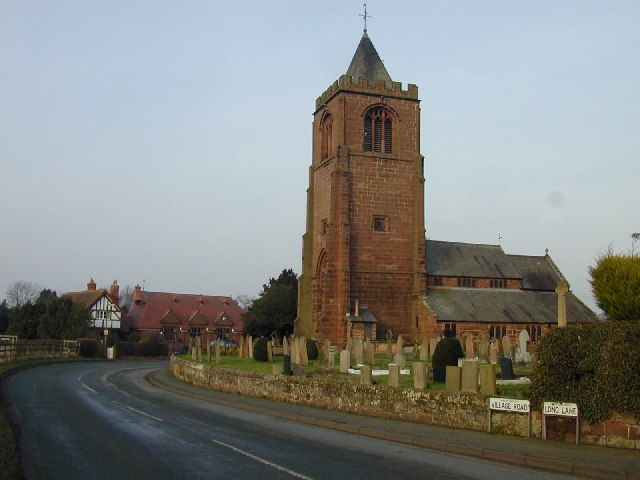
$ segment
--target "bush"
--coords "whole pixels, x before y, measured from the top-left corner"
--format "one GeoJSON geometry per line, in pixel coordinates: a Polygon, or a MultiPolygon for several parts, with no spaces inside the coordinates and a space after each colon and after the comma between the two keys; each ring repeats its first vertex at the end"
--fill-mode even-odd
{"type": "Polygon", "coordinates": [[[613,412],[633,414],[640,421],[640,357],[632,352],[640,352],[640,325],[635,322],[609,322],[587,325],[581,325],[551,330],[541,338],[537,346],[533,371],[530,397],[533,407],[539,408],[544,401],[574,402],[578,404],[581,417],[590,422],[598,422],[610,418],[613,412]]]}
{"type": "Polygon", "coordinates": [[[158,341],[153,341],[151,342],[140,343],[128,342],[118,342],[116,345],[116,355],[121,357],[132,356],[146,356],[155,357],[168,355],[168,345],[158,341]]]}
{"type": "Polygon", "coordinates": [[[79,356],[87,358],[93,358],[97,357],[101,355],[100,342],[94,339],[78,339],[79,345],[79,356]]]}
{"type": "Polygon", "coordinates": [[[310,360],[314,360],[318,358],[318,349],[316,341],[311,339],[307,339],[306,342],[307,354],[307,358],[310,360]]]}
{"type": "Polygon", "coordinates": [[[458,359],[464,357],[464,355],[461,344],[457,338],[445,337],[439,341],[435,349],[432,359],[433,372],[435,381],[444,382],[446,378],[446,366],[458,366],[458,359]]]}
{"type": "Polygon", "coordinates": [[[253,350],[253,356],[254,360],[260,361],[264,361],[264,362],[268,361],[267,346],[267,340],[265,337],[261,337],[256,340],[253,350]]]}

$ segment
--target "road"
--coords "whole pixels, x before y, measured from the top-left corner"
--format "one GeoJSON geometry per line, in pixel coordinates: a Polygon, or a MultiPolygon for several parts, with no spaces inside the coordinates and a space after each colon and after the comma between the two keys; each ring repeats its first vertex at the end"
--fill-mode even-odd
{"type": "Polygon", "coordinates": [[[565,477],[443,453],[275,418],[181,396],[154,387],[144,379],[150,371],[167,367],[167,362],[141,362],[55,364],[21,371],[9,377],[4,386],[4,395],[21,430],[20,443],[24,475],[28,479],[197,479],[201,478],[266,479],[418,479],[552,479],[565,477]]]}

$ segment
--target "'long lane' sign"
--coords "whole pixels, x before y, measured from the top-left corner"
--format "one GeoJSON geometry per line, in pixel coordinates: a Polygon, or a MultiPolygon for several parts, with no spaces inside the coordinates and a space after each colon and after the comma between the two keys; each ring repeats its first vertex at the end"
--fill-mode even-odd
{"type": "Polygon", "coordinates": [[[572,417],[578,417],[578,407],[576,403],[569,403],[547,402],[543,402],[543,415],[550,415],[572,417]]]}

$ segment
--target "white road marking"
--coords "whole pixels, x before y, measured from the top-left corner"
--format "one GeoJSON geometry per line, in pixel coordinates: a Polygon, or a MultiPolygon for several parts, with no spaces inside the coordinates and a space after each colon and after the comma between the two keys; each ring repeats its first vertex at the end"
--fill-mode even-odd
{"type": "Polygon", "coordinates": [[[97,391],[86,385],[87,384],[82,383],[82,386],[88,390],[94,393],[97,393],[97,391]]]}
{"type": "Polygon", "coordinates": [[[216,440],[212,440],[212,442],[230,449],[236,452],[246,456],[252,459],[276,469],[277,470],[282,471],[294,477],[306,480],[314,480],[309,477],[299,473],[276,464],[254,455],[250,453],[233,446],[216,440]]]}
{"type": "Polygon", "coordinates": [[[125,405],[115,401],[112,402],[115,403],[115,404],[130,410],[137,413],[148,417],[161,422],[164,422],[164,420],[160,418],[145,412],[139,410],[134,408],[127,405],[125,405]]]}

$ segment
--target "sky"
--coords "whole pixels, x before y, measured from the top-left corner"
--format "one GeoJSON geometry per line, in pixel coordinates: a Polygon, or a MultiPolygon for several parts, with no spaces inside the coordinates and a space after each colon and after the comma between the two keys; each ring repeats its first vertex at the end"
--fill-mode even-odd
{"type": "MultiPolygon", "coordinates": [[[[146,290],[219,295],[257,294],[263,283],[286,267],[300,272],[311,147],[311,122],[316,98],[346,70],[362,34],[362,1],[131,1],[2,0],[0,8],[0,295],[13,280],[32,281],[60,292],[83,289],[91,276],[102,287],[117,279],[121,285],[144,283],[146,290]]],[[[419,85],[421,102],[421,151],[425,158],[425,215],[427,235],[430,239],[493,244],[500,242],[507,253],[543,255],[546,247],[580,299],[594,308],[587,272],[597,254],[609,245],[626,252],[631,248],[631,233],[640,231],[640,6],[638,1],[388,1],[370,0],[368,32],[393,80],[419,85]]]]}

